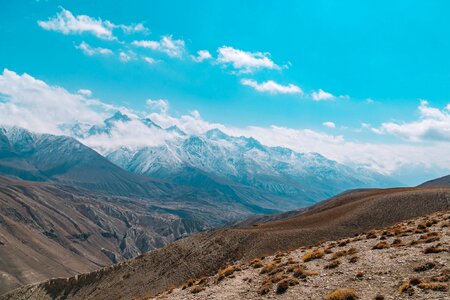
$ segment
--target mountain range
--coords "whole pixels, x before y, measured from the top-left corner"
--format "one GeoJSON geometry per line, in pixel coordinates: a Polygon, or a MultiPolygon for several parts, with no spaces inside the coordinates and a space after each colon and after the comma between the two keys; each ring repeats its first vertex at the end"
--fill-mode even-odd
{"type": "Polygon", "coordinates": [[[362,167],[350,167],[328,159],[317,153],[299,153],[283,147],[267,147],[252,137],[231,136],[216,128],[212,129],[200,134],[187,134],[176,126],[163,128],[148,118],[135,119],[119,111],[104,121],[102,125],[75,124],[68,133],[83,140],[101,135],[110,135],[116,126],[134,121],[152,129],[153,134],[159,136],[167,136],[164,141],[156,145],[131,146],[123,145],[106,149],[96,149],[112,162],[130,172],[202,189],[214,189],[225,186],[239,194],[251,193],[258,203],[275,202],[288,209],[309,205],[351,188],[400,186],[401,184],[393,179],[362,167]]]}
{"type": "MultiPolygon", "coordinates": [[[[180,254],[184,256],[185,246],[199,244],[203,245],[191,254],[211,252],[202,265],[189,266],[189,273],[185,270],[165,283],[154,281],[164,287],[169,283],[186,279],[187,274],[201,274],[212,270],[229,259],[237,259],[299,243],[311,243],[322,237],[332,238],[355,233],[351,228],[364,229],[391,220],[383,214],[389,206],[394,220],[443,208],[448,202],[433,202],[447,196],[447,190],[397,190],[379,190],[371,188],[396,185],[392,179],[366,169],[350,167],[328,159],[316,153],[298,153],[286,148],[264,146],[253,138],[229,136],[216,128],[194,136],[187,134],[177,127],[163,128],[149,119],[136,120],[153,130],[170,133],[171,137],[159,145],[134,147],[123,146],[107,149],[93,149],[82,143],[88,139],[114,135],[115,126],[129,122],[133,118],[118,112],[100,125],[81,124],[70,126],[70,137],[34,133],[20,127],[0,127],[0,251],[0,292],[4,292],[23,284],[87,272],[150,252],[156,272],[166,272],[167,265],[157,253],[164,255],[168,250],[157,252],[151,251],[172,244],[166,249],[177,252],[177,245],[183,245],[180,254]],[[320,225],[323,216],[319,214],[317,228],[306,229],[300,233],[295,230],[253,231],[263,223],[274,223],[313,211],[318,212],[330,210],[340,212],[342,222],[333,227],[328,221],[320,225]],[[357,189],[308,208],[312,204],[352,188],[357,189]],[[403,200],[408,208],[416,207],[417,211],[402,211],[398,206],[403,200]],[[249,252],[247,248],[261,239],[265,242],[249,252]],[[190,240],[185,237],[198,232],[205,232],[190,240]],[[370,214],[378,211],[382,215],[376,220],[370,214]],[[212,230],[223,226],[234,229],[212,230]],[[395,193],[395,197],[385,197],[386,193],[395,193]],[[365,195],[359,201],[354,195],[365,195]],[[375,204],[366,209],[368,201],[375,204]],[[246,217],[260,215],[243,221],[246,217]],[[247,226],[254,229],[241,230],[247,226]]],[[[424,185],[445,185],[445,178],[424,185]]],[[[304,224],[300,222],[294,228],[303,228],[304,224]]],[[[170,251],[167,257],[174,257],[170,251]]]]}

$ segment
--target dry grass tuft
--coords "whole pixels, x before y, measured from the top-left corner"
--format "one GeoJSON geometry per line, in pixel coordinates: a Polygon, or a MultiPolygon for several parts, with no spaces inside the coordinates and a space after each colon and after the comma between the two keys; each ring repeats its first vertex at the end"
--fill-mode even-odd
{"type": "Polygon", "coordinates": [[[359,257],[357,255],[353,255],[353,256],[349,258],[349,263],[356,263],[358,261],[359,257]]]}
{"type": "Polygon", "coordinates": [[[233,266],[229,266],[223,269],[219,270],[218,275],[221,276],[226,277],[232,275],[236,270],[237,269],[233,266]]]}
{"type": "Polygon", "coordinates": [[[261,260],[259,259],[255,259],[253,260],[248,264],[252,267],[255,268],[261,268],[263,265],[261,260]]]}
{"type": "Polygon", "coordinates": [[[440,291],[444,292],[448,291],[448,285],[447,283],[435,282],[430,283],[426,282],[422,282],[417,286],[420,288],[426,290],[440,291]]]}
{"type": "Polygon", "coordinates": [[[443,247],[437,246],[433,246],[429,247],[424,250],[424,254],[427,254],[438,253],[447,251],[447,249],[443,247]]]}
{"type": "Polygon", "coordinates": [[[410,283],[408,282],[404,282],[399,288],[399,292],[401,293],[405,293],[412,294],[414,293],[414,291],[410,283]]]}
{"type": "Polygon", "coordinates": [[[421,279],[417,277],[414,277],[410,279],[409,283],[412,285],[417,285],[421,283],[422,281],[421,279]]]}
{"type": "Polygon", "coordinates": [[[264,266],[261,270],[260,274],[263,274],[268,273],[274,270],[277,266],[274,262],[270,262],[264,266]]]}
{"type": "Polygon", "coordinates": [[[334,269],[338,267],[341,263],[339,260],[334,260],[328,264],[323,267],[326,269],[334,269]]]}
{"type": "Polygon", "coordinates": [[[269,283],[265,283],[267,284],[263,284],[260,288],[259,287],[258,294],[262,295],[266,295],[267,294],[271,291],[272,287],[272,284],[269,283]]]}
{"type": "Polygon", "coordinates": [[[281,294],[285,294],[289,287],[289,281],[287,280],[281,280],[277,285],[276,293],[279,295],[281,294]]]}
{"type": "Polygon", "coordinates": [[[191,291],[192,294],[196,294],[205,290],[205,287],[201,286],[195,286],[191,291]]]}
{"type": "Polygon", "coordinates": [[[373,239],[377,238],[377,236],[375,232],[376,231],[371,231],[366,234],[366,239],[373,239]]]}
{"type": "Polygon", "coordinates": [[[353,300],[358,299],[357,295],[355,290],[351,288],[344,288],[340,289],[337,289],[327,294],[324,299],[327,300],[353,300]]]}
{"type": "Polygon", "coordinates": [[[302,259],[305,263],[306,262],[316,259],[322,258],[325,254],[324,250],[322,249],[316,249],[316,250],[309,252],[303,255],[302,259]]]}
{"type": "Polygon", "coordinates": [[[428,271],[429,270],[433,269],[436,265],[436,264],[432,262],[428,262],[424,264],[416,267],[415,266],[414,271],[419,273],[420,272],[428,271]]]}
{"type": "Polygon", "coordinates": [[[371,248],[375,250],[376,250],[388,248],[389,247],[385,241],[380,241],[382,242],[379,242],[375,245],[371,248]]]}

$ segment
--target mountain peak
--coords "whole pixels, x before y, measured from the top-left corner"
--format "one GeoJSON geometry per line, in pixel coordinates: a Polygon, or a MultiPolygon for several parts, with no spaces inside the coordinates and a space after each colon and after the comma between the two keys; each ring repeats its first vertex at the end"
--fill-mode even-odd
{"type": "Polygon", "coordinates": [[[147,127],[151,128],[155,128],[162,129],[161,126],[160,126],[150,119],[150,118],[146,117],[148,118],[141,119],[141,122],[147,126],[147,127]]]}
{"type": "Polygon", "coordinates": [[[171,126],[165,129],[165,130],[169,132],[173,132],[177,133],[182,136],[186,136],[187,134],[178,127],[177,125],[172,125],[174,126],[171,126]]]}
{"type": "Polygon", "coordinates": [[[230,137],[218,128],[213,128],[215,129],[211,129],[206,132],[205,135],[207,138],[215,140],[219,140],[221,139],[226,140],[230,137]]]}
{"type": "Polygon", "coordinates": [[[123,112],[117,111],[114,115],[104,121],[104,123],[108,125],[109,124],[113,122],[119,121],[124,122],[132,121],[131,120],[131,119],[128,115],[121,113],[123,112]]]}

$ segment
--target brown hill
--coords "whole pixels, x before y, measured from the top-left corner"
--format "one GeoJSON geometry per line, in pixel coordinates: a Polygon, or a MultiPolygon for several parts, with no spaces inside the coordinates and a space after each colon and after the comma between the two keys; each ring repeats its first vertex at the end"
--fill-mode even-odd
{"type": "Polygon", "coordinates": [[[450,186],[450,175],[446,175],[448,176],[445,176],[428,181],[420,185],[420,186],[424,187],[428,187],[435,186],[433,187],[440,186],[450,186]]]}
{"type": "Polygon", "coordinates": [[[191,278],[214,274],[221,267],[229,263],[240,260],[246,260],[281,250],[315,244],[322,241],[352,237],[368,230],[392,225],[403,220],[438,211],[450,209],[450,188],[401,188],[352,192],[319,204],[293,217],[244,228],[225,229],[198,234],[178,241],[164,248],[152,251],[137,258],[98,271],[69,278],[54,279],[38,284],[23,287],[3,296],[3,299],[50,299],[54,298],[87,299],[124,299],[143,298],[155,295],[167,289],[172,285],[179,285],[191,278]]]}
{"type": "Polygon", "coordinates": [[[198,300],[215,299],[219,300],[232,299],[248,300],[274,298],[282,300],[317,299],[333,300],[356,299],[411,299],[449,299],[450,265],[450,211],[436,213],[402,222],[390,227],[370,231],[352,238],[325,242],[313,247],[301,247],[295,250],[279,252],[275,255],[262,257],[251,261],[237,262],[218,271],[216,275],[189,280],[181,286],[161,294],[157,299],[187,299],[198,300]]]}
{"type": "Polygon", "coordinates": [[[179,200],[170,199],[154,200],[113,196],[95,193],[54,183],[13,180],[0,176],[0,294],[22,285],[40,281],[55,277],[65,277],[98,269],[162,246],[195,232],[218,226],[228,220],[246,216],[238,214],[240,210],[228,204],[212,204],[204,202],[199,205],[195,199],[183,198],[179,200]]]}

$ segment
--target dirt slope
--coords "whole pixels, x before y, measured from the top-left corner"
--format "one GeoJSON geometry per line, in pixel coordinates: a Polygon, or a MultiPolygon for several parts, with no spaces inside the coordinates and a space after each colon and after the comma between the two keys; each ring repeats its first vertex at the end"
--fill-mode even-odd
{"type": "Polygon", "coordinates": [[[348,239],[326,242],[313,247],[302,247],[293,251],[279,252],[275,255],[244,262],[237,262],[218,271],[216,275],[190,280],[181,286],[161,294],[157,299],[169,299],[204,300],[208,299],[227,300],[275,299],[286,300],[318,299],[335,300],[364,299],[449,299],[450,265],[450,211],[437,213],[403,222],[381,230],[375,230],[348,239]]]}
{"type": "Polygon", "coordinates": [[[450,186],[450,175],[449,175],[428,181],[420,185],[420,186],[425,187],[430,187],[435,186],[433,187],[440,186],[450,186]]]}
{"type": "Polygon", "coordinates": [[[37,285],[25,286],[3,297],[3,299],[50,299],[54,298],[83,299],[136,299],[150,297],[168,289],[172,284],[179,285],[191,278],[214,274],[219,268],[234,261],[250,259],[281,250],[293,249],[305,245],[311,245],[323,241],[351,237],[371,229],[388,226],[404,220],[438,211],[450,209],[450,188],[403,188],[397,189],[376,190],[356,192],[338,197],[315,206],[311,209],[294,217],[245,228],[226,229],[197,234],[136,258],[99,271],[66,279],[55,279],[37,285]]]}
{"type": "Polygon", "coordinates": [[[162,201],[104,195],[53,183],[13,180],[0,176],[0,294],[25,284],[33,283],[55,277],[66,277],[95,270],[154,249],[162,247],[184,236],[213,227],[235,216],[223,207],[203,203],[201,207],[187,200],[177,202],[167,199],[162,201]],[[221,214],[222,219],[214,217],[221,214]]]}

